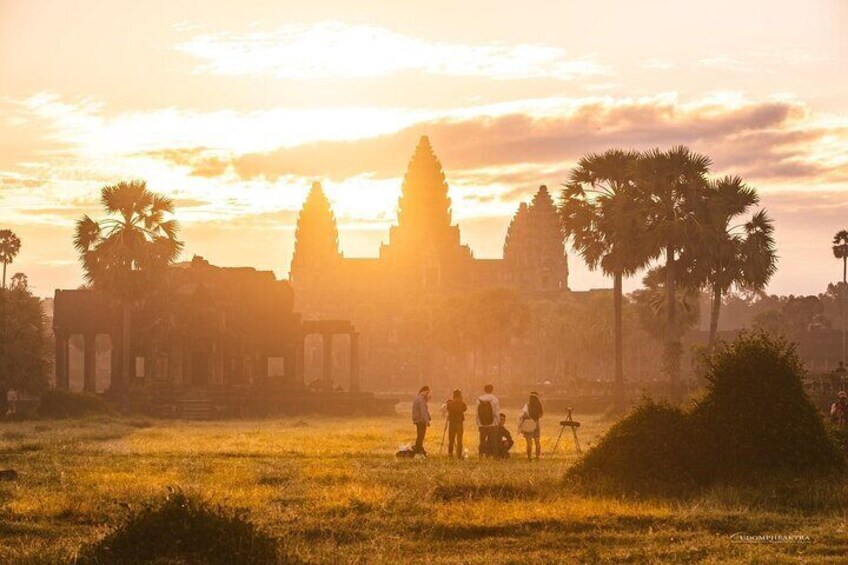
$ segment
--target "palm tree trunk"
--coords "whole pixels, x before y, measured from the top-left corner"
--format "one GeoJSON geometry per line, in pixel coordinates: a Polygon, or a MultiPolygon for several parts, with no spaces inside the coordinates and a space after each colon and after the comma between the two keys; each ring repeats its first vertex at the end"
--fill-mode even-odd
{"type": "Polygon", "coordinates": [[[124,302],[122,310],[122,361],[120,387],[119,392],[120,400],[123,404],[126,401],[130,382],[130,361],[131,357],[130,353],[131,349],[130,337],[131,333],[131,305],[124,302]]]}
{"type": "Polygon", "coordinates": [[[717,282],[713,284],[713,301],[711,311],[709,336],[708,347],[708,351],[712,352],[715,346],[722,296],[722,291],[717,282]]]}
{"type": "Polygon", "coordinates": [[[623,333],[622,310],[623,295],[622,288],[622,274],[618,271],[614,276],[614,321],[615,343],[615,383],[614,396],[615,410],[620,413],[624,408],[624,388],[623,365],[623,333]]]}
{"type": "Polygon", "coordinates": [[[667,316],[665,337],[666,345],[665,358],[666,372],[669,379],[671,399],[676,402],[679,398],[679,382],[680,370],[679,341],[676,332],[676,309],[675,250],[672,245],[666,245],[666,310],[667,316]]]}
{"type": "Polygon", "coordinates": [[[6,274],[7,264],[4,260],[3,265],[3,289],[6,289],[6,274]]]}
{"type": "MultiPolygon", "coordinates": [[[[842,323],[842,357],[841,359],[843,363],[845,362],[846,352],[846,336],[845,315],[846,311],[845,306],[846,280],[846,275],[848,275],[848,256],[843,256],[843,286],[841,290],[842,323]]],[[[5,286],[5,263],[4,265],[4,288],[5,286]]]]}

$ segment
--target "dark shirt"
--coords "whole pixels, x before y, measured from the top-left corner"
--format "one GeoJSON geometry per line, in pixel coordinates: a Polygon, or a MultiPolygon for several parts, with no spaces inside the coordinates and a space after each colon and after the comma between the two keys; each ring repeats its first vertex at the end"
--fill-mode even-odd
{"type": "Polygon", "coordinates": [[[509,451],[514,444],[514,442],[510,433],[506,428],[506,427],[502,425],[498,427],[497,436],[499,445],[502,453],[509,451]]]}
{"type": "Polygon", "coordinates": [[[448,413],[448,418],[450,423],[460,423],[464,421],[464,414],[467,409],[467,404],[462,400],[452,399],[447,401],[446,405],[448,413]]]}

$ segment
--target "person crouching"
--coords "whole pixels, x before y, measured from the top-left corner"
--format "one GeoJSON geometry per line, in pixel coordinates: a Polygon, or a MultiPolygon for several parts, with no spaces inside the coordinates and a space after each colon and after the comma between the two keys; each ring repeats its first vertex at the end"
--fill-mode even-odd
{"type": "Polygon", "coordinates": [[[505,459],[509,458],[509,450],[513,447],[514,442],[510,433],[505,426],[507,418],[505,414],[501,413],[499,416],[499,424],[495,432],[496,436],[497,453],[495,457],[505,459]]]}

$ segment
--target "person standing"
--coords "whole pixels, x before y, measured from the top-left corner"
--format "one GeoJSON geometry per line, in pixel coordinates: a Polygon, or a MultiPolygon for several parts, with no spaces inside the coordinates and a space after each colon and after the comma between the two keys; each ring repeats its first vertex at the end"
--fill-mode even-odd
{"type": "Polygon", "coordinates": [[[428,408],[428,403],[430,394],[430,390],[429,386],[422,386],[413,402],[412,409],[412,420],[416,427],[416,440],[413,452],[417,454],[427,455],[423,445],[427,428],[430,424],[431,419],[428,408]]]}
{"type": "Polygon", "coordinates": [[[493,393],[494,387],[490,383],[484,386],[484,393],[477,398],[477,423],[480,436],[480,443],[478,451],[481,456],[495,456],[498,452],[498,447],[496,443],[496,433],[498,426],[498,418],[500,413],[500,409],[498,399],[493,393]]]}
{"type": "Polygon", "coordinates": [[[837,397],[837,401],[831,405],[830,414],[831,419],[837,426],[840,430],[844,430],[846,426],[846,421],[848,421],[848,394],[844,391],[839,391],[837,397]]]}
{"type": "Polygon", "coordinates": [[[535,443],[535,456],[537,460],[540,458],[541,450],[541,446],[540,439],[541,435],[540,420],[543,414],[543,409],[537,392],[531,392],[529,399],[523,408],[519,420],[519,430],[525,438],[526,444],[526,452],[528,460],[532,460],[533,446],[535,443]]]}
{"type": "Polygon", "coordinates": [[[463,437],[464,415],[467,410],[467,406],[462,397],[461,391],[457,389],[453,391],[452,398],[447,401],[446,405],[448,421],[448,441],[449,445],[448,450],[449,457],[453,457],[454,447],[456,447],[456,457],[461,459],[463,451],[463,437]]]}

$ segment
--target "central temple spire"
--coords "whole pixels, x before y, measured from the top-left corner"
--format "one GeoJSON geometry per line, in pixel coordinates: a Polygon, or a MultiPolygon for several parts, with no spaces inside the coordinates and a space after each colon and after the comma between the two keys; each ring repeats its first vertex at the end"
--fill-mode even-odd
{"type": "Polygon", "coordinates": [[[404,179],[398,204],[398,224],[390,229],[389,243],[381,249],[381,255],[386,257],[403,256],[419,258],[423,255],[443,258],[458,254],[470,256],[470,252],[467,247],[461,245],[458,226],[452,224],[451,201],[448,195],[448,187],[442,167],[431,146],[427,136],[422,136],[409,163],[404,179]]]}

